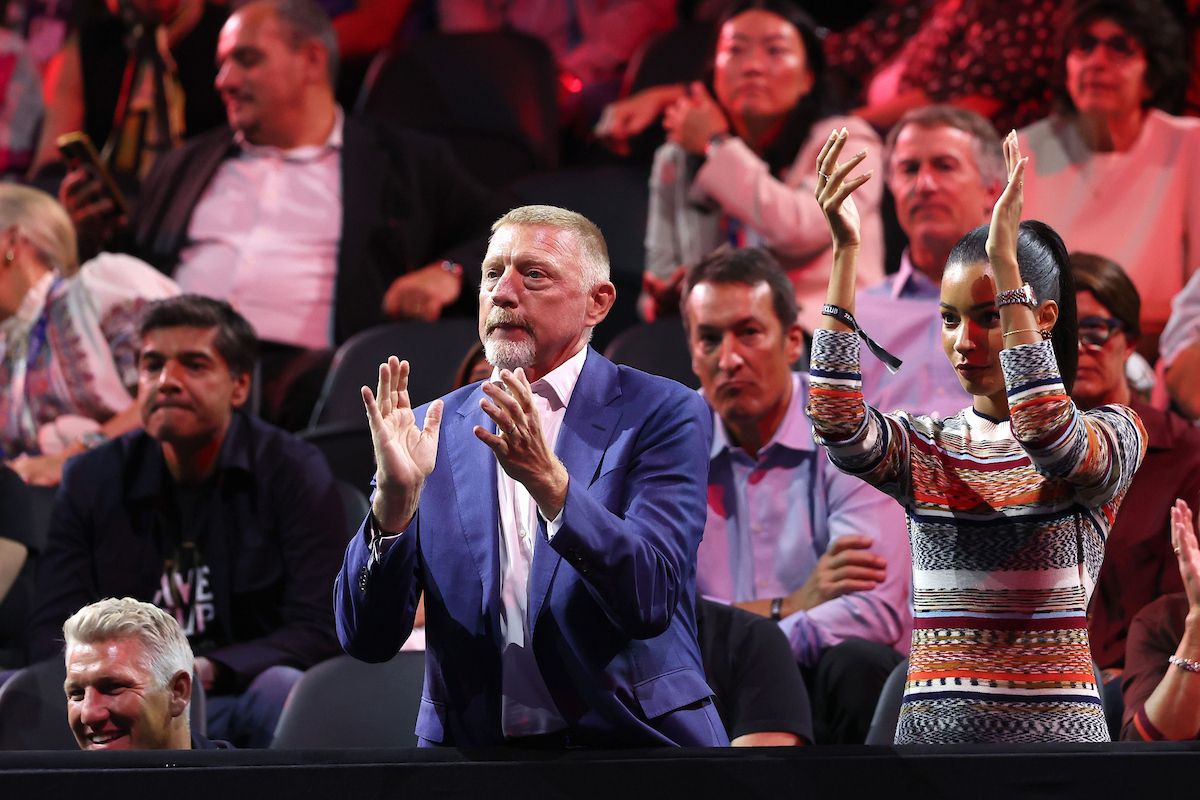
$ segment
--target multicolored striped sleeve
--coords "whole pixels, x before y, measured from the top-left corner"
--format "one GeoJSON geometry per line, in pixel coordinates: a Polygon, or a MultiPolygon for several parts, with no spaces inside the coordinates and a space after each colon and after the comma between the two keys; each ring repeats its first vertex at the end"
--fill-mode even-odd
{"type": "Polygon", "coordinates": [[[1096,508],[1122,496],[1132,480],[1145,453],[1147,434],[1136,412],[1126,406],[1112,405],[1081,413],[1070,398],[1062,381],[1051,343],[1047,341],[1004,349],[1000,354],[1007,390],[1013,434],[1041,474],[1073,483],[1080,498],[1096,508]]]}
{"type": "Polygon", "coordinates": [[[833,464],[842,471],[860,478],[902,501],[908,490],[908,430],[895,419],[882,414],[865,403],[862,392],[859,356],[859,338],[855,333],[818,329],[814,334],[810,364],[810,394],[807,412],[812,422],[814,440],[826,449],[833,464]]]}

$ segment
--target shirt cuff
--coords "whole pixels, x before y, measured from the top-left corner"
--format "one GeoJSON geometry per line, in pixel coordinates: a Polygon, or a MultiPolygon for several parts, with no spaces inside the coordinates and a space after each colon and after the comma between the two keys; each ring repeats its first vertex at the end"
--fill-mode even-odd
{"type": "MultiPolygon", "coordinates": [[[[546,528],[547,542],[551,541],[562,527],[565,508],[565,504],[555,518],[546,522],[546,528]]],[[[540,508],[538,514],[541,515],[540,508]]]]}
{"type": "Polygon", "coordinates": [[[403,532],[397,533],[386,533],[380,528],[372,510],[368,517],[368,547],[373,563],[378,563],[395,543],[403,536],[403,532]]]}
{"type": "Polygon", "coordinates": [[[821,633],[805,611],[799,611],[779,621],[778,625],[789,641],[797,664],[803,667],[814,666],[818,661],[822,651],[821,633]]]}

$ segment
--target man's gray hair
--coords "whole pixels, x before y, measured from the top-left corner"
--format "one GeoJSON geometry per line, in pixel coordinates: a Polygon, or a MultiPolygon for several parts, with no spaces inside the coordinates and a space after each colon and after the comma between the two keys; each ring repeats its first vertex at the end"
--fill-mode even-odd
{"type": "Polygon", "coordinates": [[[975,164],[982,180],[986,187],[1003,186],[1007,181],[1002,142],[991,122],[976,112],[945,104],[937,104],[914,109],[904,114],[888,133],[884,154],[884,166],[890,180],[891,159],[897,139],[906,126],[915,125],[928,129],[940,127],[951,127],[965,132],[972,138],[975,164]]]}
{"type": "Polygon", "coordinates": [[[288,43],[293,49],[297,49],[309,40],[317,40],[327,52],[328,78],[331,87],[336,87],[340,58],[337,37],[327,14],[315,0],[250,0],[237,5],[239,9],[252,5],[265,5],[270,7],[277,18],[287,30],[288,43]]]}
{"type": "Polygon", "coordinates": [[[610,280],[610,267],[607,245],[599,228],[585,216],[576,212],[549,205],[529,205],[512,209],[493,224],[491,230],[493,234],[502,227],[514,225],[544,226],[573,232],[582,261],[579,265],[585,291],[610,280]]]}
{"type": "Polygon", "coordinates": [[[68,648],[73,644],[94,644],[115,639],[138,639],[143,646],[144,660],[142,666],[153,674],[159,687],[165,689],[180,670],[192,674],[194,667],[194,658],[191,647],[179,624],[171,615],[152,604],[126,597],[105,599],[85,606],[67,619],[63,626],[63,635],[68,648]]]}
{"type": "Polygon", "coordinates": [[[78,271],[77,241],[75,229],[65,210],[53,197],[41,190],[4,182],[0,187],[0,229],[16,228],[19,235],[28,241],[44,264],[68,278],[78,271]]]}

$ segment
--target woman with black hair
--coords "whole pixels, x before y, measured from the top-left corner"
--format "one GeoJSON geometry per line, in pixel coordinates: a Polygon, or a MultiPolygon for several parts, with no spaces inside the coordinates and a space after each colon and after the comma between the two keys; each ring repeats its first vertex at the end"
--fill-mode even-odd
{"type": "MultiPolygon", "coordinates": [[[[866,122],[848,117],[830,117],[823,54],[812,20],[790,1],[761,0],[737,3],[720,27],[715,50],[711,91],[704,84],[694,83],[663,115],[669,141],[657,151],[652,172],[646,241],[645,316],[677,311],[679,282],[687,269],[724,241],[737,246],[762,246],[771,251],[789,273],[801,306],[800,321],[808,331],[816,327],[831,264],[830,242],[820,210],[813,204],[811,167],[829,130],[846,126],[853,149],[877,148],[879,140],[866,122]]],[[[859,197],[864,214],[861,262],[866,281],[882,279],[882,230],[878,212],[882,183],[876,182],[859,197]]],[[[868,167],[878,166],[878,157],[870,154],[868,167]]]]}
{"type": "Polygon", "coordinates": [[[1178,108],[1187,68],[1182,30],[1161,0],[1080,0],[1069,7],[1061,25],[1062,50],[1057,70],[1058,112],[1020,131],[1021,148],[1030,156],[1025,189],[1027,213],[1054,226],[1074,250],[1100,254],[1122,265],[1138,290],[1142,299],[1140,352],[1152,362],[1157,354],[1159,337],[1170,316],[1172,300],[1200,265],[1200,121],[1171,114],[1178,108]]]}
{"type": "Polygon", "coordinates": [[[1135,411],[1115,404],[1080,413],[1068,394],[1078,361],[1076,297],[1065,247],[1056,233],[1043,223],[1020,222],[1024,165],[1013,133],[1004,141],[1009,183],[994,208],[991,224],[968,233],[951,252],[941,283],[942,344],[964,388],[974,397],[971,406],[945,421],[896,411],[885,415],[863,404],[858,352],[861,332],[853,317],[859,215],[850,196],[871,176],[848,177],[863,159],[858,154],[839,165],[845,132],[829,138],[818,161],[817,197],[833,233],[835,256],[822,327],[813,338],[809,411],[816,436],[838,468],[857,475],[898,500],[907,509],[912,554],[914,628],[906,685],[896,733],[896,743],[1107,741],[1109,737],[1094,674],[1087,631],[1087,605],[1100,568],[1109,527],[1145,452],[1146,433],[1135,411]]]}

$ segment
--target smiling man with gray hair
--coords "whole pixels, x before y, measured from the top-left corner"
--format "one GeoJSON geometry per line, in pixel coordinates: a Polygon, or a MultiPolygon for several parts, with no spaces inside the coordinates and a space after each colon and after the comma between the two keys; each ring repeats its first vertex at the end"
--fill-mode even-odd
{"type": "Polygon", "coordinates": [[[225,749],[227,743],[211,741],[189,730],[189,712],[192,695],[194,659],[188,640],[174,618],[156,606],[127,597],[105,599],[83,607],[63,624],[67,678],[64,684],[69,724],[81,750],[166,749],[225,749]]]}
{"type": "Polygon", "coordinates": [[[418,596],[424,595],[427,633],[426,690],[415,726],[422,745],[560,747],[711,746],[728,744],[705,678],[696,638],[694,565],[705,518],[705,477],[711,421],[701,398],[678,383],[613,364],[588,346],[592,328],[605,318],[615,298],[603,236],[593,223],[576,213],[548,205],[514,209],[496,222],[481,272],[479,331],[494,372],[491,377],[413,411],[406,394],[409,366],[394,356],[380,366],[377,392],[362,387],[378,465],[372,511],[349,545],[335,591],[337,632],[345,651],[368,662],[391,659],[411,629],[418,596]]]}

